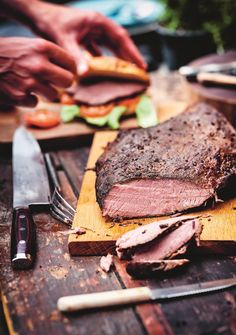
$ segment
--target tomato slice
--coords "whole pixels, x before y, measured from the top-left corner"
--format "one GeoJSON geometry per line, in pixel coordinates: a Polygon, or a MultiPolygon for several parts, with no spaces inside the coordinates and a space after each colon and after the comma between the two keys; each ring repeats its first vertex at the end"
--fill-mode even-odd
{"type": "Polygon", "coordinates": [[[135,97],[129,98],[128,98],[121,100],[117,103],[119,106],[123,106],[128,107],[126,108],[130,111],[135,111],[135,109],[140,99],[140,95],[135,97]]]}
{"type": "Polygon", "coordinates": [[[60,97],[60,103],[66,105],[71,105],[75,104],[75,102],[72,96],[67,93],[62,93],[60,97]]]}
{"type": "Polygon", "coordinates": [[[84,105],[80,106],[80,116],[83,117],[101,117],[106,115],[110,113],[115,106],[125,106],[130,111],[135,111],[136,106],[140,100],[140,96],[138,96],[131,98],[123,99],[115,103],[116,104],[112,103],[106,105],[96,106],[86,106],[84,105]]]}
{"type": "Polygon", "coordinates": [[[104,116],[110,113],[112,110],[114,106],[114,104],[107,104],[109,105],[93,106],[80,106],[80,116],[85,117],[99,117],[104,116]]]}
{"type": "Polygon", "coordinates": [[[26,113],[23,118],[25,123],[28,125],[33,126],[35,126],[41,128],[51,128],[57,126],[60,122],[60,116],[58,112],[54,112],[49,110],[43,109],[37,109],[39,110],[34,110],[36,111],[26,113]]]}

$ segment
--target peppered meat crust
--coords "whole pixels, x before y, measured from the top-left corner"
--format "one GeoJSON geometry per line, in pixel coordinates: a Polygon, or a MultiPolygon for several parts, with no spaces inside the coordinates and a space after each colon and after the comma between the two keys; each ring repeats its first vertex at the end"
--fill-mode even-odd
{"type": "Polygon", "coordinates": [[[181,114],[159,125],[145,129],[126,130],[120,131],[116,139],[106,147],[105,152],[101,155],[96,164],[96,194],[97,200],[101,208],[103,209],[104,201],[109,192],[114,185],[123,183],[137,179],[176,179],[184,182],[188,181],[201,187],[214,189],[215,193],[226,185],[229,178],[236,174],[236,134],[234,129],[229,123],[224,116],[211,106],[202,103],[189,108],[181,114]]]}

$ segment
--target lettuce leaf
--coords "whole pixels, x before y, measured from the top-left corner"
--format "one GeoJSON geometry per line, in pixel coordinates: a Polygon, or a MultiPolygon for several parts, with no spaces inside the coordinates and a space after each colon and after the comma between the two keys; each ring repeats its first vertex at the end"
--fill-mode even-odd
{"type": "Polygon", "coordinates": [[[95,126],[101,127],[105,126],[108,120],[109,115],[109,114],[102,117],[86,117],[84,118],[86,121],[88,123],[95,126]]]}
{"type": "Polygon", "coordinates": [[[65,123],[67,123],[73,120],[74,120],[75,117],[79,117],[80,113],[80,109],[79,106],[75,105],[64,105],[61,109],[61,113],[60,114],[61,116],[61,120],[65,123]]]}
{"type": "Polygon", "coordinates": [[[118,129],[120,125],[119,124],[120,117],[122,116],[127,109],[125,106],[117,106],[113,108],[111,112],[108,116],[108,123],[107,121],[108,126],[112,129],[118,129]]]}
{"type": "Polygon", "coordinates": [[[106,125],[106,124],[112,129],[118,129],[119,127],[119,120],[122,115],[126,110],[126,107],[124,106],[115,106],[109,114],[102,117],[89,117],[85,118],[86,122],[90,124],[95,126],[102,127],[106,125]]]}
{"type": "Polygon", "coordinates": [[[143,95],[140,99],[140,100],[136,108],[136,112],[138,123],[139,126],[143,128],[148,128],[146,127],[154,126],[158,124],[158,121],[156,111],[154,106],[150,97],[146,95],[143,95]]]}

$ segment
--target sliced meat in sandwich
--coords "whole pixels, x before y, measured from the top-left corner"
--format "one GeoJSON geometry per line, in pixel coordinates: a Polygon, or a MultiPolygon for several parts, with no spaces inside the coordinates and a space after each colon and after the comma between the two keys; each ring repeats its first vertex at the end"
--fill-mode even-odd
{"type": "Polygon", "coordinates": [[[71,107],[64,107],[62,110],[62,119],[66,122],[78,117],[85,119],[88,123],[99,126],[103,126],[107,125],[114,129],[119,128],[119,120],[121,116],[131,114],[137,113],[140,125],[149,126],[153,125],[157,123],[156,114],[150,99],[146,92],[150,82],[147,72],[133,64],[123,60],[113,57],[102,56],[100,57],[89,57],[88,62],[88,70],[66,93],[61,94],[61,103],[64,105],[73,105],[73,113],[71,107]],[[144,122],[142,116],[146,116],[144,122]]]}

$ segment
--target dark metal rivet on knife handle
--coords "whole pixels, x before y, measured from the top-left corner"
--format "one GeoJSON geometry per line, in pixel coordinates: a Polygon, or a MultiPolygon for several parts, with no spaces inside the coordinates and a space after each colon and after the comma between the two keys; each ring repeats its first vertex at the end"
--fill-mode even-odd
{"type": "Polygon", "coordinates": [[[11,261],[13,269],[26,269],[31,268],[35,260],[36,252],[36,231],[34,222],[29,208],[18,208],[14,209],[13,216],[12,228],[11,233],[11,261]]]}

